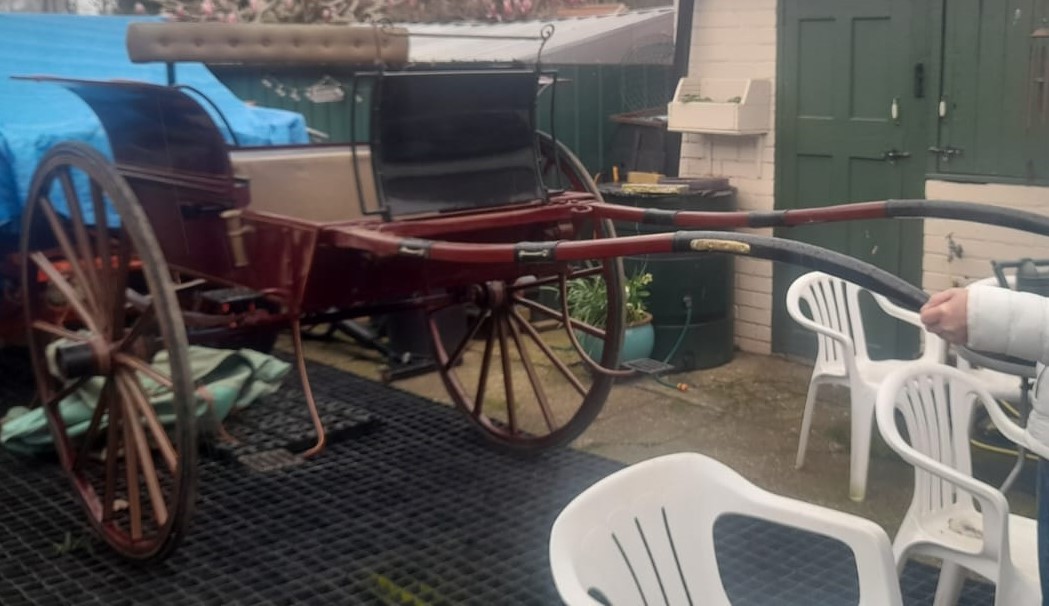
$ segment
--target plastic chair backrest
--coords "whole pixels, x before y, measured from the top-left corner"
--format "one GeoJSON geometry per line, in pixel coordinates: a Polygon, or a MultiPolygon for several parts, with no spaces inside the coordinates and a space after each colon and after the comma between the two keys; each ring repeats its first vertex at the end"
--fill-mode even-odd
{"type": "MultiPolygon", "coordinates": [[[[860,304],[860,292],[868,292],[883,313],[921,329],[922,325],[918,313],[897,306],[884,296],[867,290],[855,284],[821,272],[810,272],[796,279],[789,288],[786,297],[788,312],[795,321],[817,333],[818,344],[817,363],[832,368],[838,364],[844,364],[846,371],[852,372],[856,365],[870,360],[860,304]],[[805,302],[809,309],[807,314],[801,308],[800,301],[805,302]]],[[[943,340],[923,329],[924,350],[921,358],[932,361],[942,361],[946,355],[947,346],[943,340]]]]}
{"type": "Polygon", "coordinates": [[[773,494],[760,489],[723,464],[697,453],[680,453],[649,460],[620,471],[596,483],[565,508],[552,528],[550,548],[551,566],[559,593],[568,606],[610,604],[730,604],[719,571],[713,536],[715,523],[722,514],[734,513],[789,526],[842,541],[854,552],[860,589],[860,604],[902,604],[888,537],[880,527],[864,519],[773,494]]]}
{"type": "Polygon", "coordinates": [[[818,349],[817,360],[829,365],[840,363],[848,368],[853,364],[849,354],[866,357],[866,343],[861,318],[859,314],[859,287],[842,279],[820,272],[810,272],[800,277],[791,284],[787,294],[788,311],[795,320],[803,324],[805,318],[839,335],[853,345],[850,353],[849,346],[823,332],[817,330],[818,349]],[[800,309],[799,301],[804,301],[808,307],[807,315],[800,309]]]}
{"type": "Polygon", "coordinates": [[[908,515],[923,516],[949,507],[966,506],[977,512],[976,502],[983,521],[983,546],[978,556],[999,560],[1003,553],[1008,554],[1007,522],[1009,513],[1008,503],[1000,491],[972,477],[969,433],[973,410],[976,404],[997,408],[997,404],[988,392],[974,383],[960,370],[942,364],[916,363],[889,374],[879,389],[876,407],[876,417],[879,428],[888,445],[915,468],[914,496],[908,515]],[[899,431],[897,417],[902,419],[908,438],[904,438],[899,431]]]}

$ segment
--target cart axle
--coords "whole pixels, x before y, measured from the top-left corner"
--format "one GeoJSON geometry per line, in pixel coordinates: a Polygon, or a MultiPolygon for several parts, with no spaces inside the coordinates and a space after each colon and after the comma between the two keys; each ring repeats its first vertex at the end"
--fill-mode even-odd
{"type": "Polygon", "coordinates": [[[99,339],[95,339],[87,342],[71,344],[58,347],[55,352],[55,364],[60,374],[67,379],[76,379],[86,377],[109,375],[111,367],[111,357],[109,349],[105,342],[99,339]]]}

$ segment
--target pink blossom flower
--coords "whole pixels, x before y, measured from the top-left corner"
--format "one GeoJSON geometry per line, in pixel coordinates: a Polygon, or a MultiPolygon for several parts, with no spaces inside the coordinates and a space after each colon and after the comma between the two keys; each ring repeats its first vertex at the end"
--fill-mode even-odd
{"type": "Polygon", "coordinates": [[[227,17],[226,19],[227,23],[235,23],[239,20],[238,19],[237,13],[233,12],[231,12],[227,17]]]}
{"type": "Polygon", "coordinates": [[[145,14],[146,10],[144,6],[141,2],[136,2],[134,6],[134,13],[137,14],[145,14]]]}
{"type": "Polygon", "coordinates": [[[206,16],[211,16],[214,12],[215,7],[211,0],[205,0],[201,5],[201,9],[202,13],[206,16]]]}

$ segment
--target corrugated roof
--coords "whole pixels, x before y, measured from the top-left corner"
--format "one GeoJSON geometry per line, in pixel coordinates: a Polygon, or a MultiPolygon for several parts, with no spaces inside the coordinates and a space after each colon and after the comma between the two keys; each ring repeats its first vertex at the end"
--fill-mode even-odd
{"type": "MultiPolygon", "coordinates": [[[[410,44],[410,60],[417,63],[483,62],[517,61],[535,63],[540,41],[443,37],[426,37],[426,35],[451,36],[493,36],[538,37],[542,28],[548,24],[554,24],[555,32],[543,51],[543,62],[551,64],[618,64],[638,56],[641,49],[672,48],[675,20],[673,7],[634,11],[613,15],[497,23],[483,23],[399,24],[418,36],[412,36],[410,44]]],[[[645,63],[670,63],[672,51],[649,53],[645,63]]]]}

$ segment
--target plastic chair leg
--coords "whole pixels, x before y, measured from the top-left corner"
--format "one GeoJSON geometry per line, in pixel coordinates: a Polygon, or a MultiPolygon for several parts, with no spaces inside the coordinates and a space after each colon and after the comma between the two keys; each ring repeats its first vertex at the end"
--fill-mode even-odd
{"type": "Polygon", "coordinates": [[[799,469],[803,466],[810,432],[815,401],[819,385],[816,381],[810,380],[803,416],[796,459],[795,468],[799,469]]]}
{"type": "Polygon", "coordinates": [[[933,606],[955,606],[958,602],[963,585],[965,576],[965,569],[961,566],[954,562],[945,560],[942,565],[934,601],[933,606]]]}
{"type": "Polygon", "coordinates": [[[865,501],[865,496],[870,456],[871,439],[874,417],[874,402],[872,398],[865,395],[860,397],[854,395],[850,413],[851,417],[850,473],[849,488],[849,496],[851,500],[858,502],[865,501]]]}

